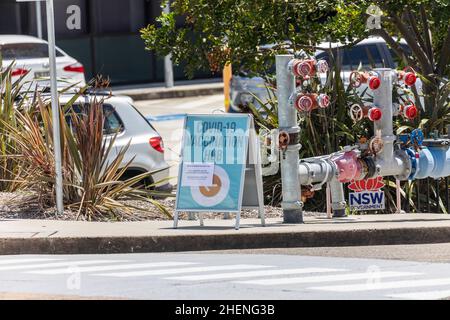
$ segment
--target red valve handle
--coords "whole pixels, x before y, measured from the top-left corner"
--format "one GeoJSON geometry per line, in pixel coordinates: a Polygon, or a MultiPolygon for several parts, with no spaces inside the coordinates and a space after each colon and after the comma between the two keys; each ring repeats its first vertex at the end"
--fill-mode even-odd
{"type": "Polygon", "coordinates": [[[368,83],[369,87],[371,90],[375,90],[379,88],[381,84],[381,81],[379,77],[376,73],[372,72],[368,73],[366,72],[352,71],[349,78],[350,83],[354,88],[358,88],[363,83],[368,83]]]}
{"type": "Polygon", "coordinates": [[[379,121],[382,117],[382,110],[376,107],[373,107],[368,110],[368,117],[372,122],[377,121],[379,121]]]}
{"type": "Polygon", "coordinates": [[[418,114],[418,110],[414,103],[410,99],[408,100],[409,104],[404,106],[403,105],[402,112],[403,116],[408,119],[411,120],[417,117],[418,114]]]}

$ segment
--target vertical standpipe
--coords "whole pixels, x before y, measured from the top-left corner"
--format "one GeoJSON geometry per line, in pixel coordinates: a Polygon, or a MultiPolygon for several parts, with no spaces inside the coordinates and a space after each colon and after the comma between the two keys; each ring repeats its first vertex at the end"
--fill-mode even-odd
{"type": "MultiPolygon", "coordinates": [[[[298,174],[299,166],[299,157],[300,143],[288,145],[281,159],[282,198],[283,219],[284,223],[303,223],[303,218],[301,196],[300,182],[298,174]]],[[[292,55],[276,55],[276,68],[277,90],[279,130],[287,132],[289,134],[299,134],[300,130],[297,124],[297,112],[295,108],[289,104],[290,97],[295,90],[295,77],[288,69],[288,64],[295,57],[292,55]]]]}
{"type": "Polygon", "coordinates": [[[385,160],[390,162],[393,158],[393,145],[396,138],[393,132],[393,110],[392,108],[393,104],[392,100],[393,76],[392,70],[387,68],[379,68],[373,70],[380,75],[381,84],[379,88],[373,91],[374,99],[374,105],[382,110],[382,118],[379,120],[374,122],[374,134],[376,135],[378,129],[381,133],[381,136],[384,142],[384,147],[380,156],[385,160]]]}

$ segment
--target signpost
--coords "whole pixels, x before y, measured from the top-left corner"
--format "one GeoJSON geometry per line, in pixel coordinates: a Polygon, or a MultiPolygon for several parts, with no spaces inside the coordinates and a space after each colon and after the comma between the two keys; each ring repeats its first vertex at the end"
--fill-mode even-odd
{"type": "Polygon", "coordinates": [[[174,228],[177,228],[179,212],[200,212],[200,223],[203,224],[201,212],[236,213],[236,229],[239,229],[240,213],[242,208],[258,209],[262,224],[265,224],[264,215],[262,177],[258,138],[255,133],[253,119],[249,114],[237,115],[187,115],[184,124],[184,132],[182,144],[182,159],[179,170],[176,205],[174,219],[174,228]]]}
{"type": "Polygon", "coordinates": [[[59,107],[58,98],[57,85],[56,62],[55,34],[54,19],[54,11],[53,0],[15,0],[18,2],[35,2],[46,1],[47,32],[48,32],[49,61],[50,75],[51,98],[53,129],[53,139],[55,158],[55,165],[56,179],[55,184],[57,213],[62,215],[64,210],[63,201],[62,174],[61,152],[59,107]]]}
{"type": "MultiPolygon", "coordinates": [[[[171,88],[174,87],[174,80],[173,69],[172,56],[173,55],[169,54],[164,57],[164,72],[165,84],[167,88],[171,88]]],[[[169,14],[170,12],[170,0],[167,0],[163,9],[163,13],[169,14]]]]}

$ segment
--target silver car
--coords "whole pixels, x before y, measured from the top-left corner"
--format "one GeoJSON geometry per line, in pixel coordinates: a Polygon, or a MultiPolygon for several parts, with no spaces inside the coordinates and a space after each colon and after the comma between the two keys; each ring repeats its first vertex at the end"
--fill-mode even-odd
{"type": "MultiPolygon", "coordinates": [[[[172,186],[167,180],[169,177],[169,166],[164,157],[164,148],[163,141],[160,135],[151,124],[133,105],[132,99],[126,96],[111,96],[104,99],[103,108],[105,117],[104,126],[104,133],[105,139],[111,138],[114,134],[118,133],[113,145],[112,152],[108,155],[111,159],[115,157],[117,153],[131,141],[121,165],[125,166],[131,159],[131,164],[122,178],[129,178],[147,172],[153,172],[150,178],[143,182],[147,185],[155,184],[154,190],[168,192],[172,191],[172,186]]],[[[78,98],[73,105],[75,110],[80,105],[89,103],[94,97],[94,95],[86,95],[78,98]]],[[[61,106],[67,103],[74,96],[70,94],[65,94],[60,97],[61,106]]]]}

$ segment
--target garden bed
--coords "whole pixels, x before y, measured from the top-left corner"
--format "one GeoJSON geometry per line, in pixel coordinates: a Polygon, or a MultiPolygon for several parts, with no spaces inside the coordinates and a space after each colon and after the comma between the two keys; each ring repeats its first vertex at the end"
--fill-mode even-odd
{"type": "MultiPolygon", "coordinates": [[[[16,192],[14,193],[0,192],[0,218],[17,219],[39,219],[62,220],[83,220],[87,219],[82,215],[78,215],[77,210],[65,210],[63,215],[57,215],[54,207],[46,208],[42,208],[37,205],[30,204],[28,200],[33,194],[30,192],[16,192]]],[[[132,215],[122,215],[122,221],[162,220],[168,220],[169,218],[153,205],[147,201],[123,200],[125,204],[140,208],[133,211],[132,215]]],[[[281,217],[282,212],[281,208],[266,206],[266,217],[281,217]]],[[[171,198],[163,200],[157,200],[173,215],[175,203],[175,198],[171,198]]],[[[256,211],[252,210],[244,210],[242,213],[242,218],[256,217],[256,211]]],[[[205,214],[205,218],[223,218],[223,215],[217,214],[205,214]]],[[[180,214],[181,219],[187,218],[187,213],[180,214]]]]}
{"type": "MultiPolygon", "coordinates": [[[[62,220],[87,220],[83,215],[78,215],[77,210],[65,210],[63,215],[57,215],[54,207],[46,208],[41,208],[36,204],[30,204],[28,200],[34,194],[30,192],[16,192],[12,193],[4,192],[0,192],[0,219],[39,219],[62,220]]],[[[170,219],[150,203],[145,201],[125,200],[123,202],[134,207],[138,207],[143,210],[133,210],[132,215],[122,215],[121,221],[167,220],[170,219]]],[[[265,206],[265,214],[266,218],[282,218],[282,209],[279,207],[265,206]]],[[[164,200],[159,200],[160,204],[162,205],[173,215],[175,204],[175,198],[169,198],[164,200]]],[[[241,214],[241,218],[253,218],[257,217],[257,210],[243,210],[241,214]]],[[[207,219],[222,219],[224,214],[210,213],[205,213],[204,217],[207,219]]],[[[320,215],[325,215],[322,213],[305,212],[305,216],[320,215]]],[[[180,213],[180,219],[187,219],[187,213],[180,213]]],[[[104,219],[101,221],[114,221],[118,219],[104,219]]],[[[234,217],[234,213],[229,216],[234,217]]]]}

